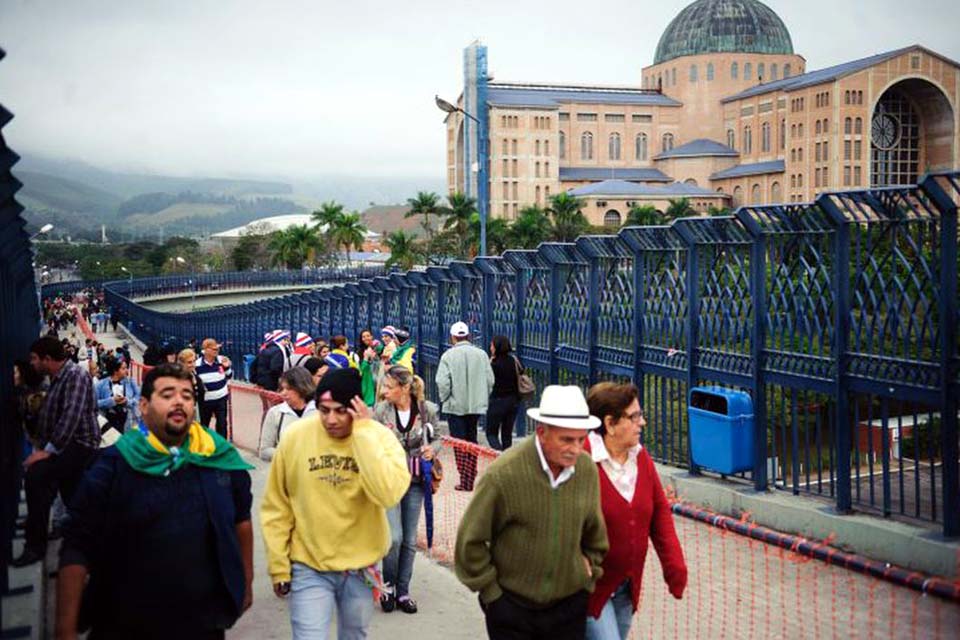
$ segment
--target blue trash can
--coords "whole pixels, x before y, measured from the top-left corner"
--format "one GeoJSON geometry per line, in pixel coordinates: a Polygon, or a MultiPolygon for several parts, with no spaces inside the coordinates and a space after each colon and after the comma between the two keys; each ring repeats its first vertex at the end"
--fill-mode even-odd
{"type": "Polygon", "coordinates": [[[243,355],[244,371],[244,380],[250,381],[250,369],[252,364],[256,358],[256,355],[247,354],[243,355]]]}
{"type": "Polygon", "coordinates": [[[723,474],[731,474],[752,470],[754,459],[754,420],[752,398],[745,392],[717,386],[694,387],[690,392],[688,410],[691,453],[694,464],[723,474]]]}

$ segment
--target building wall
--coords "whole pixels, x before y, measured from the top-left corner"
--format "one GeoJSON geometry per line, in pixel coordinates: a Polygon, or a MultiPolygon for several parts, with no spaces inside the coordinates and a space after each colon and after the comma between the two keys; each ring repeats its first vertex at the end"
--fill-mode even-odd
{"type": "Polygon", "coordinates": [[[706,157],[681,157],[669,158],[656,161],[657,168],[667,175],[673,177],[679,182],[692,183],[704,188],[712,188],[713,184],[710,178],[712,174],[731,167],[738,163],[738,159],[734,157],[726,157],[708,156],[706,157]]]}
{"type": "MultiPolygon", "coordinates": [[[[665,212],[670,206],[670,198],[643,196],[591,196],[579,198],[584,204],[582,211],[591,225],[598,226],[604,226],[605,215],[612,210],[618,212],[621,225],[625,221],[630,210],[634,206],[652,206],[660,212],[665,212]]],[[[699,214],[707,214],[711,206],[720,209],[730,206],[729,198],[722,194],[718,194],[714,197],[708,196],[687,198],[690,204],[699,214]]]]}

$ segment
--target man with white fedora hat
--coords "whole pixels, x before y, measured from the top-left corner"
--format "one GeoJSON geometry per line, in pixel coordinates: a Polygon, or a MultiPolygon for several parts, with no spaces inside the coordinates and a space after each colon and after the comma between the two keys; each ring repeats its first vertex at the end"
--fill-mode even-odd
{"type": "Polygon", "coordinates": [[[599,499],[599,478],[596,466],[582,448],[589,432],[600,425],[600,419],[591,416],[582,391],[578,387],[553,385],[544,389],[539,407],[528,409],[528,416],[537,423],[535,436],[504,452],[484,473],[458,529],[455,552],[455,575],[471,590],[479,592],[489,638],[526,638],[576,639],[584,638],[588,597],[602,572],[601,564],[609,547],[599,499]]]}

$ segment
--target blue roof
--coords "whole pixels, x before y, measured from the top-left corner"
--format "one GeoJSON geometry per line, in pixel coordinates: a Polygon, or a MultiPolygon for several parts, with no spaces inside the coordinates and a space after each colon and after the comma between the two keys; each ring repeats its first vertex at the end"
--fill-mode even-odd
{"type": "Polygon", "coordinates": [[[915,45],[840,64],[830,67],[758,85],[731,96],[721,99],[723,103],[751,97],[774,91],[792,91],[827,82],[855,73],[903,54],[908,51],[922,48],[915,45]]]}
{"type": "Polygon", "coordinates": [[[490,83],[488,87],[487,100],[489,105],[511,107],[527,106],[555,108],[564,103],[586,103],[655,106],[681,106],[681,103],[655,90],[645,89],[633,89],[609,87],[584,87],[524,84],[490,83]]]}
{"type": "Polygon", "coordinates": [[[559,181],[597,181],[615,179],[633,181],[672,182],[671,178],[655,168],[608,168],[586,167],[559,167],[559,181]]]}
{"type": "Polygon", "coordinates": [[[775,173],[781,173],[785,171],[785,164],[784,160],[776,160],[764,162],[748,164],[740,164],[715,173],[710,176],[710,180],[717,180],[721,179],[775,173]]]}
{"type": "Polygon", "coordinates": [[[706,188],[678,182],[673,182],[666,185],[647,185],[615,179],[611,179],[577,188],[567,191],[574,196],[640,196],[671,197],[687,197],[718,196],[723,195],[706,188]]]}
{"type": "Polygon", "coordinates": [[[739,156],[739,154],[735,149],[716,141],[708,139],[697,139],[659,154],[653,159],[664,159],[678,157],[726,156],[733,157],[739,156]]]}

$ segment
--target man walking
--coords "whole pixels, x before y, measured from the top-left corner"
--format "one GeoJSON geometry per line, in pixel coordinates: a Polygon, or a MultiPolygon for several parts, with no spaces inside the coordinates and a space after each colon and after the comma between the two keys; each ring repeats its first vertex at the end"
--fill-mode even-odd
{"type": "Polygon", "coordinates": [[[46,552],[50,509],[58,491],[68,505],[85,468],[94,457],[100,442],[100,430],[96,416],[96,406],[92,379],[85,368],[67,359],[63,345],[55,337],[45,336],[34,342],[30,349],[31,364],[38,374],[50,376],[50,387],[38,417],[38,433],[43,445],[25,459],[25,489],[28,510],[23,554],[12,562],[13,566],[26,566],[42,559],[46,552]]]}
{"type": "Polygon", "coordinates": [[[361,377],[356,368],[331,369],[319,382],[316,392],[317,413],[293,423],[286,430],[275,451],[261,508],[261,520],[269,570],[277,597],[290,596],[290,613],[294,640],[327,640],[333,614],[336,608],[340,640],[364,639],[373,613],[372,585],[378,580],[374,565],[386,555],[391,542],[386,510],[397,504],[410,486],[405,451],[390,430],[370,418],[370,413],[362,398],[361,377]]]}
{"type": "MultiPolygon", "coordinates": [[[[487,353],[470,343],[469,325],[459,320],[450,327],[450,335],[453,346],[444,352],[439,361],[436,374],[436,383],[443,413],[447,414],[451,436],[477,444],[477,426],[480,416],[486,413],[490,394],[494,385],[494,374],[487,353]]],[[[476,474],[477,459],[475,454],[455,451],[455,460],[461,482],[454,489],[462,491],[472,491],[476,474]]]]}
{"type": "Polygon", "coordinates": [[[470,590],[478,591],[490,639],[583,639],[585,632],[588,598],[602,572],[600,566],[609,547],[600,505],[598,472],[589,455],[582,453],[587,434],[601,424],[599,419],[591,416],[582,392],[577,386],[551,386],[544,390],[539,409],[528,409],[528,416],[537,422],[536,435],[503,453],[485,472],[458,528],[455,552],[455,573],[470,590]]]}
{"type": "Polygon", "coordinates": [[[228,441],[192,420],[195,411],[192,376],[178,365],[162,364],[145,375],[139,407],[143,420],[103,452],[85,476],[74,497],[62,547],[57,590],[57,637],[74,638],[80,627],[92,626],[91,636],[100,639],[220,639],[252,602],[253,534],[250,513],[252,499],[250,467],[228,441]],[[84,624],[79,624],[82,599],[84,624]]]}
{"type": "Polygon", "coordinates": [[[229,357],[219,355],[220,346],[214,338],[206,338],[202,344],[202,356],[196,364],[196,373],[204,384],[205,392],[199,411],[201,424],[209,428],[211,417],[215,418],[215,427],[218,434],[225,438],[228,434],[227,427],[227,408],[229,397],[228,380],[232,378],[233,374],[229,357]]]}

